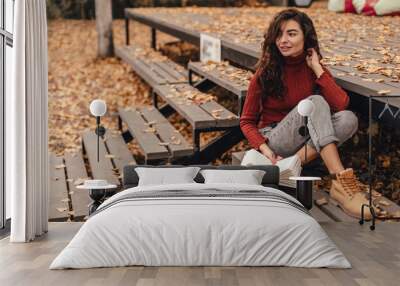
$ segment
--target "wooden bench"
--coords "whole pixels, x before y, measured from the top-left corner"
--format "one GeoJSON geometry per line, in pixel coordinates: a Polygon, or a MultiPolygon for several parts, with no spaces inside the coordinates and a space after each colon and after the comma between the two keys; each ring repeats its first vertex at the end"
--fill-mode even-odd
{"type": "Polygon", "coordinates": [[[133,138],[136,138],[137,142],[144,153],[146,164],[150,161],[175,159],[181,157],[193,155],[193,148],[185,139],[168,121],[155,107],[143,107],[135,109],[119,109],[119,117],[126,125],[133,138]]]}
{"type": "Polygon", "coordinates": [[[183,161],[183,163],[208,163],[242,140],[243,138],[239,125],[239,117],[213,100],[212,96],[200,91],[189,84],[170,84],[166,85],[158,85],[154,87],[154,101],[157,102],[158,95],[170,106],[191,124],[192,128],[194,155],[187,161],[183,161]],[[200,149],[200,133],[205,132],[210,132],[213,131],[225,131],[222,135],[216,138],[200,149]]]}
{"type": "MultiPolygon", "coordinates": [[[[400,82],[391,77],[389,72],[385,75],[380,71],[386,68],[391,69],[395,68],[394,64],[384,64],[384,56],[374,47],[359,46],[355,43],[346,43],[341,45],[325,47],[322,50],[324,57],[324,62],[329,68],[338,83],[345,89],[350,89],[359,94],[376,96],[381,95],[396,96],[400,95],[400,82]],[[356,88],[352,87],[355,83],[356,88]]],[[[400,98],[390,98],[389,104],[398,108],[400,107],[400,98]]],[[[388,100],[385,98],[375,98],[375,100],[385,103],[388,100]]]]}
{"type": "Polygon", "coordinates": [[[84,133],[83,140],[90,167],[88,170],[83,155],[81,151],[73,153],[66,152],[63,156],[56,156],[51,153],[49,154],[50,164],[50,194],[49,217],[49,221],[82,221],[88,216],[88,206],[92,201],[87,190],[77,189],[77,186],[83,184],[85,180],[93,178],[98,179],[106,179],[111,183],[120,184],[117,174],[122,173],[122,168],[127,164],[136,163],[127,148],[122,139],[121,135],[107,134],[105,140],[101,139],[100,150],[100,162],[97,164],[97,154],[94,134],[92,131],[84,133]],[[90,171],[93,176],[88,176],[90,171]],[[110,167],[116,165],[116,168],[110,167]]]}
{"type": "Polygon", "coordinates": [[[80,221],[88,215],[88,205],[92,202],[87,190],[77,189],[77,185],[83,184],[86,179],[105,179],[111,184],[115,184],[120,187],[124,166],[136,163],[123,138],[120,131],[114,130],[107,130],[105,136],[99,140],[99,162],[97,162],[97,135],[92,131],[83,132],[82,141],[83,149],[87,157],[87,165],[81,151],[74,153],[65,153],[64,156],[56,156],[51,153],[49,154],[50,170],[50,199],[49,220],[54,221],[62,221],[71,220],[80,221]]]}
{"type": "Polygon", "coordinates": [[[97,135],[92,131],[85,132],[82,136],[82,140],[83,148],[88,158],[92,177],[94,179],[105,179],[111,184],[121,185],[121,181],[124,166],[130,164],[136,164],[136,162],[120,134],[120,131],[107,130],[104,139],[100,138],[99,145],[99,161],[97,161],[97,135]]]}
{"type": "Polygon", "coordinates": [[[244,99],[247,93],[249,82],[253,74],[249,71],[238,68],[231,65],[227,62],[215,63],[190,62],[188,66],[189,74],[189,83],[193,85],[192,76],[193,73],[197,74],[201,76],[205,79],[217,85],[222,87],[236,95],[238,98],[238,115],[240,115],[242,110],[244,99]]]}
{"type": "Polygon", "coordinates": [[[239,125],[239,117],[214,101],[211,96],[200,91],[188,84],[175,84],[171,85],[159,85],[154,87],[154,93],[159,96],[164,100],[189,122],[194,129],[207,129],[220,127],[225,128],[234,127],[239,125]]]}
{"type": "MultiPolygon", "coordinates": [[[[325,25],[320,31],[325,35],[320,41],[321,51],[325,61],[328,57],[354,54],[351,61],[338,59],[334,65],[326,65],[332,73],[340,86],[346,89],[351,99],[350,108],[368,116],[369,105],[369,96],[375,95],[384,90],[390,90],[389,94],[399,94],[400,86],[395,72],[398,68],[398,64],[388,60],[388,56],[392,58],[399,53],[399,40],[396,33],[382,35],[378,39],[371,29],[365,33],[356,33],[354,27],[350,27],[345,31],[339,31],[325,25]],[[394,67],[392,76],[388,76],[385,81],[386,85],[375,84],[369,79],[380,80],[376,77],[381,75],[367,72],[362,79],[360,72],[355,66],[370,64],[383,67],[390,62],[394,67]],[[342,67],[347,67],[353,70],[343,71],[342,67]]],[[[211,33],[216,32],[217,37],[221,39],[221,56],[223,60],[228,60],[248,69],[253,70],[260,56],[260,44],[262,43],[264,26],[248,24],[244,26],[242,32],[238,33],[236,29],[232,29],[226,23],[230,18],[242,15],[239,10],[231,9],[215,10],[210,14],[192,11],[190,18],[186,10],[182,10],[173,17],[166,11],[144,11],[140,9],[125,9],[126,24],[131,20],[144,24],[152,28],[154,37],[156,30],[164,32],[182,40],[187,41],[200,47],[200,35],[206,30],[211,33]],[[200,25],[192,25],[194,17],[200,25]],[[218,27],[224,27],[223,33],[219,33],[218,27]]],[[[372,115],[385,125],[397,127],[400,123],[400,117],[394,117],[387,114],[378,118],[387,101],[393,107],[400,107],[400,98],[390,98],[373,97],[372,115]]],[[[274,12],[261,9],[251,12],[254,19],[261,19],[271,16],[274,12]]],[[[389,21],[386,26],[394,31],[395,22],[389,21]]],[[[368,18],[372,24],[381,25],[377,19],[368,18]]],[[[276,0],[275,4],[285,4],[285,1],[276,0]]],[[[127,24],[126,34],[127,39],[130,38],[127,24]]],[[[326,16],[334,21],[332,14],[326,16]]]]}
{"type": "Polygon", "coordinates": [[[136,73],[141,77],[152,87],[155,85],[163,84],[180,83],[188,82],[188,77],[187,72],[184,68],[170,60],[168,58],[153,50],[131,45],[132,46],[115,47],[115,55],[131,66],[136,73]]]}

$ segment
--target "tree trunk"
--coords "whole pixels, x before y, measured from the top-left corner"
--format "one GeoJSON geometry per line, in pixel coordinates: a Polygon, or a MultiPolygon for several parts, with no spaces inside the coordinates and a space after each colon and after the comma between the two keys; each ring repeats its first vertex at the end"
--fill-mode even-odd
{"type": "Polygon", "coordinates": [[[112,27],[112,5],[111,0],[95,0],[96,27],[98,35],[98,49],[97,53],[98,57],[108,57],[113,56],[114,52],[113,44],[112,27]]]}

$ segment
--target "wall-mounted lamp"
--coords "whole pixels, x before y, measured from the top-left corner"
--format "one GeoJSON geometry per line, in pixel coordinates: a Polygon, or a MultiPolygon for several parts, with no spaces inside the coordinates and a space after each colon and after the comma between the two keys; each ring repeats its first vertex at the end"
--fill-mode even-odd
{"type": "Polygon", "coordinates": [[[90,111],[92,115],[96,117],[96,128],[95,132],[97,136],[97,162],[99,162],[99,138],[104,136],[106,132],[106,129],[101,125],[100,124],[100,120],[101,116],[104,116],[107,110],[107,108],[106,104],[104,100],[96,99],[91,102],[90,107],[90,111]]]}
{"type": "MultiPolygon", "coordinates": [[[[308,99],[303,99],[298,105],[298,113],[302,116],[304,117],[304,126],[299,127],[299,134],[305,137],[309,134],[309,131],[307,126],[308,124],[308,118],[313,112],[315,107],[314,103],[310,100],[308,99]]],[[[307,162],[307,142],[305,145],[305,162],[307,162]]]]}

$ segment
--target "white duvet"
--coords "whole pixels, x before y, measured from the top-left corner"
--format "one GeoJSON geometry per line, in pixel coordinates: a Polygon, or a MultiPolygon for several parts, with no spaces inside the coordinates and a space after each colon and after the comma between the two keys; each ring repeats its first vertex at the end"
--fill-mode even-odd
{"type": "Polygon", "coordinates": [[[205,191],[209,188],[220,191],[261,190],[273,195],[278,195],[299,204],[295,199],[276,189],[261,186],[230,184],[194,184],[187,184],[137,187],[126,190],[115,195],[101,205],[98,213],[89,218],[72,240],[50,265],[50,269],[106,267],[135,265],[156,266],[277,266],[351,268],[348,261],[317,222],[308,214],[289,204],[260,198],[232,197],[188,197],[158,198],[117,201],[123,197],[137,192],[174,190],[205,191]]]}

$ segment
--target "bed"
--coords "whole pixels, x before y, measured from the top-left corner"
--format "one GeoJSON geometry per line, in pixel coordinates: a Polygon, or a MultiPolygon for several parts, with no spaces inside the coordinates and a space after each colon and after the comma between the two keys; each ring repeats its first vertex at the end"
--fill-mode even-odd
{"type": "MultiPolygon", "coordinates": [[[[137,265],[152,266],[272,266],[350,268],[350,263],[304,206],[292,196],[278,189],[279,169],[274,166],[208,166],[197,166],[200,170],[238,170],[243,174],[249,170],[258,170],[263,171],[260,185],[250,184],[204,182],[204,173],[197,172],[193,183],[139,185],[139,170],[148,170],[151,166],[127,166],[124,170],[124,190],[105,201],[81,228],[72,240],[52,262],[50,269],[108,267],[137,265]]],[[[166,170],[182,166],[165,166],[166,170]]]]}

